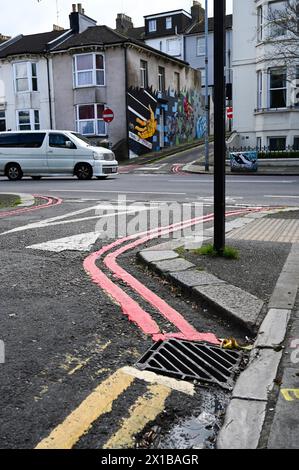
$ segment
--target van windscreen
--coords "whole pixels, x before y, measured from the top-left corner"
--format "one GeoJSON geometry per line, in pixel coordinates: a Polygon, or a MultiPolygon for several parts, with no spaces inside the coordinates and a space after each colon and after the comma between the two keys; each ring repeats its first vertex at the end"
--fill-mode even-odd
{"type": "Polygon", "coordinates": [[[44,141],[46,134],[44,133],[9,133],[5,134],[0,134],[0,147],[13,148],[40,148],[44,141]]]}

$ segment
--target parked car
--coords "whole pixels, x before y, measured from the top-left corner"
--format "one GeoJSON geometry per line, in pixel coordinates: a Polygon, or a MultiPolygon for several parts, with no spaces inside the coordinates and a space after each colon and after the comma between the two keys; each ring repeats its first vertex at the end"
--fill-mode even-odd
{"type": "Polygon", "coordinates": [[[0,176],[6,175],[10,181],[15,181],[20,180],[25,175],[37,180],[46,177],[76,176],[81,180],[89,180],[93,177],[100,179],[104,179],[111,175],[116,175],[118,172],[118,164],[112,151],[103,147],[96,147],[85,137],[76,132],[68,131],[59,131],[47,130],[43,131],[36,131],[0,132],[0,176]]]}

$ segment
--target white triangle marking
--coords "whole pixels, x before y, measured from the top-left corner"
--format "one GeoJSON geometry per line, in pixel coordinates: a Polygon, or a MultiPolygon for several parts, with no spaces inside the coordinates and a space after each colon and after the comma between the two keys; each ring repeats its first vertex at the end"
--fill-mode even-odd
{"type": "Polygon", "coordinates": [[[29,246],[27,248],[38,250],[55,252],[59,253],[65,251],[90,251],[100,235],[100,233],[96,232],[92,232],[88,233],[85,233],[69,237],[67,237],[29,246]]]}

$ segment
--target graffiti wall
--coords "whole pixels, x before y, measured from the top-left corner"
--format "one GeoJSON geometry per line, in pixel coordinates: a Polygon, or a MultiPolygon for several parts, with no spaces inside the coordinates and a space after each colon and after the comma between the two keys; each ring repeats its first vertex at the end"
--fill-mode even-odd
{"type": "Polygon", "coordinates": [[[149,153],[153,151],[158,151],[165,147],[175,146],[181,144],[192,141],[203,137],[206,129],[206,122],[203,110],[200,91],[194,90],[183,90],[179,95],[171,90],[166,91],[162,93],[150,89],[130,88],[128,92],[129,145],[130,153],[130,158],[149,153]]]}

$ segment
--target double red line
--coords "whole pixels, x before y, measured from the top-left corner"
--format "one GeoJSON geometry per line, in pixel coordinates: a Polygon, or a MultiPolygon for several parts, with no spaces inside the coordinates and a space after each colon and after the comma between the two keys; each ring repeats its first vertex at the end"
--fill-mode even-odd
{"type": "Polygon", "coordinates": [[[33,195],[34,198],[38,198],[46,201],[46,203],[40,205],[36,205],[17,209],[3,212],[0,212],[0,218],[6,217],[7,216],[11,216],[18,215],[38,210],[44,209],[62,204],[62,199],[53,197],[49,197],[38,195],[33,195]]]}
{"type": "MultiPolygon", "coordinates": [[[[152,291],[125,270],[118,265],[117,258],[121,255],[153,239],[202,223],[211,222],[214,218],[214,213],[204,216],[141,233],[119,239],[87,257],[84,262],[84,268],[94,283],[106,292],[121,308],[124,314],[142,330],[146,335],[151,335],[154,341],[164,340],[172,337],[196,341],[205,341],[214,344],[220,344],[219,339],[212,333],[203,333],[199,332],[191,325],[187,322],[183,316],[152,291]],[[158,325],[150,315],[132,298],[105,274],[95,263],[104,255],[106,255],[103,261],[105,265],[113,274],[115,278],[123,281],[133,290],[160,313],[166,320],[174,325],[178,331],[174,333],[162,333],[158,325]]],[[[244,214],[250,212],[258,212],[266,209],[260,208],[243,209],[227,212],[225,217],[230,217],[244,214]]]]}

